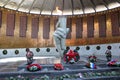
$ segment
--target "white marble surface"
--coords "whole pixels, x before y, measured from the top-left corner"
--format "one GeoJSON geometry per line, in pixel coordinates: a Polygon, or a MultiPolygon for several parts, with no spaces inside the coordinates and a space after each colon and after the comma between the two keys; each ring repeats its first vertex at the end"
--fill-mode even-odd
{"type": "MultiPolygon", "coordinates": [[[[111,53],[112,51],[112,55],[117,57],[120,58],[120,43],[115,43],[111,44],[104,44],[90,45],[79,46],[80,48],[80,50],[78,51],[81,56],[88,56],[94,53],[95,55],[102,59],[103,58],[105,58],[105,52],[107,48],[107,46],[110,46],[108,45],[112,46],[111,53]],[[100,46],[101,48],[99,51],[98,49],[97,51],[96,46],[100,46]],[[90,48],[90,50],[86,50],[86,46],[89,46],[90,48]]],[[[4,49],[0,49],[0,58],[13,57],[25,57],[26,53],[26,48],[15,48],[13,49],[6,49],[8,52],[6,55],[3,55],[3,51],[4,49]],[[19,54],[16,55],[15,52],[15,50],[19,50],[19,54]]],[[[30,49],[34,54],[34,56],[39,57],[48,57],[53,56],[57,57],[60,56],[58,52],[57,52],[55,47],[48,47],[50,48],[50,52],[48,52],[46,51],[47,47],[45,48],[40,48],[40,52],[36,52],[36,48],[30,48],[30,49]]],[[[70,46],[70,49],[74,50],[76,47],[77,46],[70,46]]]]}

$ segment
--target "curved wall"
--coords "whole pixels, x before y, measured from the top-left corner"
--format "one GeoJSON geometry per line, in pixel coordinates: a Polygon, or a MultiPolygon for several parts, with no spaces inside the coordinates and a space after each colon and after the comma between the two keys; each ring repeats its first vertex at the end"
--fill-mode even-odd
{"type": "MultiPolygon", "coordinates": [[[[28,14],[23,13],[5,9],[1,8],[0,11],[0,48],[25,48],[50,47],[54,47],[54,43],[53,38],[52,36],[55,29],[55,25],[57,21],[58,17],[56,16],[42,16],[38,15],[28,14]]],[[[68,46],[90,45],[95,44],[102,44],[115,43],[119,43],[120,41],[120,13],[119,8],[118,10],[114,10],[109,12],[104,12],[100,13],[92,14],[81,16],[68,16],[67,23],[67,27],[71,28],[70,29],[70,32],[67,37],[66,44],[68,46]]]]}
{"type": "MultiPolygon", "coordinates": [[[[87,57],[93,54],[97,56],[97,59],[106,60],[106,56],[105,53],[107,49],[108,46],[111,46],[112,58],[112,59],[116,59],[120,60],[120,43],[114,43],[110,44],[103,44],[91,45],[77,46],[69,46],[71,50],[73,50],[77,47],[81,48],[78,50],[79,54],[81,57],[80,59],[84,59],[84,57],[86,61],[87,57]],[[89,46],[89,50],[88,48],[89,46]],[[98,47],[100,48],[97,48],[98,47]]],[[[16,48],[12,49],[0,49],[0,59],[3,58],[9,58],[14,57],[12,58],[16,57],[14,58],[21,57],[26,57],[26,48],[16,48]],[[7,54],[5,56],[3,53],[4,50],[7,50],[7,54]],[[17,50],[19,50],[19,53],[17,54],[15,54],[16,49],[17,50]]],[[[47,47],[45,48],[38,48],[41,50],[38,52],[37,53],[36,48],[30,48],[30,50],[34,53],[34,57],[58,57],[60,56],[58,52],[57,52],[55,47],[47,47]],[[49,49],[49,51],[46,50],[49,49]]]]}

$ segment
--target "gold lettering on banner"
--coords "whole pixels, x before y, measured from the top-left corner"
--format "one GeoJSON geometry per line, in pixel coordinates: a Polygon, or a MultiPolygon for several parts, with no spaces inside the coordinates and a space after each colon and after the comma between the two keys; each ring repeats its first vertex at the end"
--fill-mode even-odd
{"type": "Polygon", "coordinates": [[[31,39],[31,29],[32,31],[31,26],[32,28],[31,24],[32,20],[32,16],[30,15],[28,15],[27,23],[27,27],[26,36],[27,38],[31,39]]]}
{"type": "Polygon", "coordinates": [[[99,30],[98,17],[96,15],[94,18],[94,37],[97,38],[99,37],[99,30]]]}
{"type": "Polygon", "coordinates": [[[83,20],[83,33],[82,34],[83,38],[87,38],[87,17],[84,17],[83,20]]]}
{"type": "Polygon", "coordinates": [[[43,29],[43,21],[42,23],[43,19],[42,17],[39,17],[39,25],[38,36],[37,43],[37,47],[42,46],[43,38],[42,40],[43,31],[42,33],[43,29]]]}
{"type": "Polygon", "coordinates": [[[111,23],[111,16],[112,15],[108,14],[106,16],[106,36],[108,37],[112,37],[112,31],[111,28],[112,30],[111,23]]]}
{"type": "Polygon", "coordinates": [[[43,36],[43,17],[39,17],[39,30],[38,35],[38,39],[42,40],[43,39],[42,34],[43,36]]]}
{"type": "Polygon", "coordinates": [[[54,18],[52,16],[50,19],[50,30],[49,35],[50,37],[48,42],[48,46],[51,46],[53,43],[53,39],[54,27],[54,18]]]}
{"type": "Polygon", "coordinates": [[[1,31],[1,37],[5,37],[6,35],[6,28],[7,24],[6,26],[7,22],[7,11],[3,10],[2,11],[2,25],[0,33],[1,31]]]}
{"type": "Polygon", "coordinates": [[[19,37],[19,32],[20,26],[19,22],[20,24],[20,18],[19,14],[15,14],[15,26],[14,33],[14,37],[18,37],[17,38],[19,37]]]}
{"type": "Polygon", "coordinates": [[[72,18],[72,24],[71,28],[72,26],[71,30],[72,28],[71,36],[74,41],[76,38],[75,34],[76,36],[76,18],[72,18]]]}

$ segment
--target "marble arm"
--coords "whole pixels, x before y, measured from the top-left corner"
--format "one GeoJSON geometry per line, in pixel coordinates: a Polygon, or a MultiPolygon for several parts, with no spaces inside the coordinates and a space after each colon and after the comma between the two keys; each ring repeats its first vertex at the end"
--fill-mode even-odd
{"type": "Polygon", "coordinates": [[[60,21],[58,21],[56,25],[56,30],[60,25],[60,21]]]}

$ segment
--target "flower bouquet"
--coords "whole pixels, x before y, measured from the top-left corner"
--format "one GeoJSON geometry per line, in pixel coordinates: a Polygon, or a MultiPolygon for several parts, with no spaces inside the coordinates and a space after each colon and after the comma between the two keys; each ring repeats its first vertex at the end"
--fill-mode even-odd
{"type": "Polygon", "coordinates": [[[43,68],[38,64],[31,64],[26,67],[28,71],[32,71],[32,72],[41,70],[43,68]]]}
{"type": "Polygon", "coordinates": [[[120,62],[119,62],[116,60],[112,60],[108,62],[107,65],[111,67],[120,67],[120,62]]]}
{"type": "Polygon", "coordinates": [[[77,62],[80,58],[80,57],[77,51],[69,50],[64,56],[64,60],[67,64],[69,62],[70,64],[72,60],[72,63],[75,62],[77,62]]]}
{"type": "Polygon", "coordinates": [[[63,70],[64,69],[62,64],[61,63],[58,63],[54,64],[54,69],[57,70],[63,70]]]}
{"type": "Polygon", "coordinates": [[[93,63],[97,61],[96,59],[98,58],[94,55],[90,55],[88,58],[89,62],[93,62],[93,63]]]}

